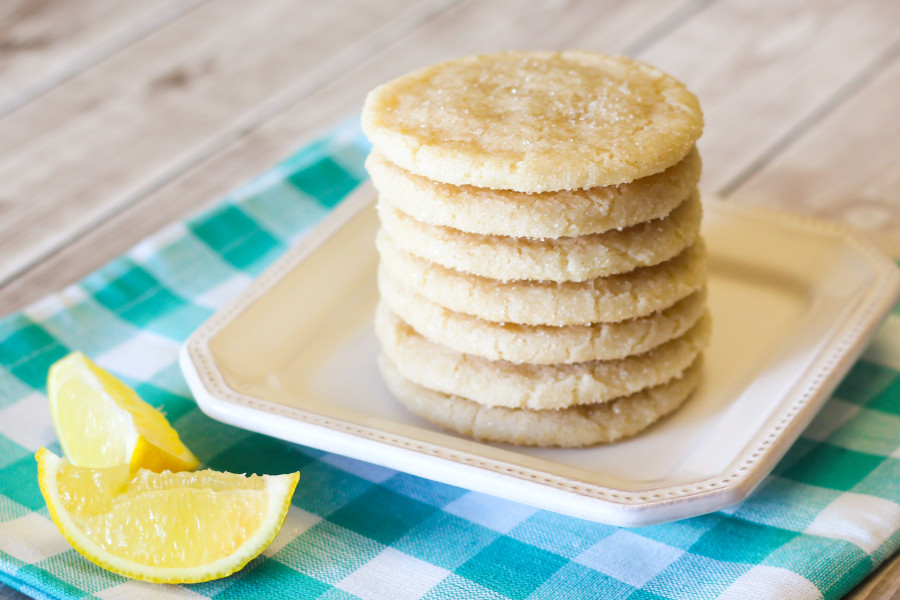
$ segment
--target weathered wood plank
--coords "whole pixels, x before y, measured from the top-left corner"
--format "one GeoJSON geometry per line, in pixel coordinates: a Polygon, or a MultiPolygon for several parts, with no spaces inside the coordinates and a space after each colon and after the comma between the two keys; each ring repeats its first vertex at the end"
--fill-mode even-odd
{"type": "Polygon", "coordinates": [[[730,194],[730,198],[743,203],[784,207],[845,222],[868,234],[888,253],[900,258],[900,128],[898,94],[900,90],[900,46],[892,62],[886,69],[877,73],[869,83],[800,137],[794,140],[730,194]]]}
{"type": "Polygon", "coordinates": [[[700,147],[704,160],[703,188],[707,191],[720,192],[800,125],[872,63],[876,62],[900,40],[900,3],[890,0],[861,0],[852,2],[805,0],[760,3],[754,0],[735,0],[711,5],[638,56],[666,70],[684,81],[700,97],[707,123],[700,147]]]}
{"type": "Polygon", "coordinates": [[[251,5],[239,0],[225,0],[204,5],[0,120],[0,282],[11,276],[211,154],[360,59],[373,49],[392,40],[415,22],[446,4],[448,0],[393,0],[361,5],[351,0],[305,3],[288,0],[262,0],[251,5]]]}
{"type": "MultiPolygon", "coordinates": [[[[264,110],[238,120],[239,126],[219,138],[214,134],[233,122],[223,116],[209,143],[186,160],[152,168],[154,177],[145,180],[146,171],[95,170],[83,179],[109,188],[117,202],[89,202],[76,227],[53,232],[60,222],[53,213],[66,210],[68,179],[24,181],[17,199],[0,192],[0,238],[21,227],[23,239],[49,236],[48,241],[81,238],[0,290],[0,315],[19,307],[78,278],[168,222],[195,211],[280,158],[325,127],[356,111],[365,91],[375,83],[420,64],[460,53],[514,47],[585,47],[636,52],[682,78],[701,95],[707,114],[707,133],[703,141],[707,189],[728,191],[736,201],[771,205],[838,218],[872,231],[884,247],[900,254],[898,229],[898,128],[894,102],[900,87],[900,66],[885,59],[896,46],[897,3],[867,1],[842,4],[811,2],[766,3],[732,2],[713,6],[684,21],[704,3],[652,4],[645,10],[640,3],[575,3],[568,5],[551,2],[527,5],[534,13],[524,14],[521,2],[468,4],[428,22],[383,52],[374,52],[375,43],[358,45],[374,53],[368,61],[357,52],[359,67],[304,97],[327,78],[320,70],[308,88],[303,81],[289,91],[266,79],[252,82],[281,96],[264,110]],[[41,202],[29,189],[53,194],[49,218],[27,220],[7,225],[13,203],[41,202]],[[872,76],[858,92],[842,97],[855,78],[875,65],[872,76]],[[270,120],[292,101],[306,97],[291,109],[270,120]]],[[[900,579],[900,558],[895,558],[847,597],[856,600],[896,597],[900,579]]],[[[135,127],[122,117],[114,122],[125,130],[114,149],[98,148],[114,158],[126,137],[144,147],[129,159],[140,159],[156,147],[155,132],[145,124],[135,127]]],[[[169,78],[191,84],[168,102],[201,108],[203,95],[228,87],[179,76],[169,78]]],[[[56,148],[57,134],[47,130],[29,160],[38,160],[46,151],[77,175],[77,161],[70,165],[72,148],[56,148]]],[[[76,89],[75,101],[92,110],[104,100],[88,93],[92,84],[76,89]]],[[[0,33],[0,108],[8,72],[2,70],[7,37],[0,33]]],[[[96,121],[88,119],[66,139],[89,138],[96,121]]],[[[59,247],[49,242],[25,266],[59,247]]],[[[188,42],[172,37],[171,58],[188,42]]],[[[0,268],[11,249],[0,241],[0,268]]],[[[125,80],[124,91],[133,93],[138,77],[125,80]]],[[[212,56],[221,40],[206,37],[212,56]]],[[[89,48],[99,33],[83,34],[89,48]]],[[[179,142],[192,148],[197,141],[189,136],[179,142]]],[[[99,90],[115,94],[123,90],[110,85],[99,90]]],[[[179,135],[177,125],[155,122],[179,135]]],[[[98,146],[89,144],[85,156],[96,154],[98,146]]],[[[166,148],[177,154],[183,148],[177,143],[166,148]]],[[[106,113],[121,117],[122,105],[106,113]]],[[[43,120],[32,114],[39,134],[43,120]]],[[[139,10],[126,4],[115,10],[139,10]]],[[[141,95],[129,97],[140,106],[141,95]]],[[[100,7],[102,0],[84,0],[100,7]]]]}
{"type": "Polygon", "coordinates": [[[890,558],[846,596],[844,600],[896,600],[900,595],[900,555],[895,555],[890,558]]]}
{"type": "Polygon", "coordinates": [[[10,0],[0,3],[0,115],[4,115],[133,42],[191,10],[205,0],[152,0],[141,2],[117,2],[113,0],[80,0],[76,2],[61,0],[10,0]]]}
{"type": "MultiPolygon", "coordinates": [[[[528,10],[511,10],[515,3],[495,2],[468,2],[427,21],[383,51],[372,51],[367,59],[247,136],[226,146],[217,154],[144,199],[97,224],[81,238],[0,289],[0,314],[13,310],[86,274],[165,224],[196,211],[199,206],[217,200],[229,190],[284,157],[317,134],[359,111],[366,92],[377,84],[416,67],[459,54],[508,48],[584,47],[619,52],[665,21],[669,23],[675,14],[689,15],[694,2],[664,2],[620,3],[613,0],[582,0],[565,4],[550,2],[528,5],[528,10]]],[[[39,227],[31,223],[32,232],[39,227]]]]}

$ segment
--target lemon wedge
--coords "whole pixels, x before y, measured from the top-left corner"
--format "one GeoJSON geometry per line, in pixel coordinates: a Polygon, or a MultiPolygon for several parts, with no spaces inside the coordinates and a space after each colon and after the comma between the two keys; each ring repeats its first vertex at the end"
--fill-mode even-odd
{"type": "Polygon", "coordinates": [[[133,470],[144,468],[158,472],[191,470],[197,467],[199,461],[184,444],[161,412],[141,399],[134,390],[98,366],[81,353],[75,352],[61,359],[51,366],[48,376],[48,395],[52,417],[63,452],[71,464],[89,467],[107,467],[126,464],[133,470]]]}
{"type": "Polygon", "coordinates": [[[128,577],[158,583],[193,583],[224,577],[238,570],[264,550],[276,536],[284,521],[300,474],[250,476],[212,471],[157,473],[143,469],[132,473],[127,465],[100,468],[76,467],[42,447],[36,454],[39,484],[53,521],[70,544],[87,559],[106,569],[128,577]]]}

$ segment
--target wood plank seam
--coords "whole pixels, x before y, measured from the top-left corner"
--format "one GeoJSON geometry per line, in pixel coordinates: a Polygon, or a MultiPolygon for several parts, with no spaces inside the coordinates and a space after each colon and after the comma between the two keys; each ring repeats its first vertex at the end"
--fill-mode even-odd
{"type": "Polygon", "coordinates": [[[297,84],[272,97],[204,142],[190,157],[171,166],[147,182],[124,192],[119,201],[107,209],[99,211],[80,228],[58,238],[54,247],[45,252],[37,254],[30,260],[7,272],[0,279],[0,289],[38,264],[45,261],[92,230],[99,224],[110,220],[147,196],[152,194],[213,156],[223,148],[237,141],[327,84],[333,78],[343,73],[358,61],[360,51],[370,52],[374,41],[376,50],[386,46],[401,33],[422,24],[451,8],[454,0],[444,0],[437,3],[417,3],[414,8],[362,38],[347,46],[345,50],[335,55],[325,68],[318,69],[297,84]]]}
{"type": "Polygon", "coordinates": [[[745,168],[717,191],[718,195],[725,198],[733,193],[753,176],[775,160],[795,142],[858,93],[881,72],[900,58],[900,39],[886,50],[876,57],[853,77],[840,87],[809,113],[798,121],[795,125],[745,168]]]}
{"type": "Polygon", "coordinates": [[[675,29],[711,5],[716,0],[697,0],[682,7],[629,44],[623,50],[623,54],[634,56],[658,42],[675,29]]]}
{"type": "Polygon", "coordinates": [[[0,104],[0,118],[5,117],[82,73],[102,63],[117,53],[138,42],[158,30],[185,16],[211,0],[187,0],[176,5],[176,8],[123,33],[113,38],[99,48],[81,57],[61,71],[46,79],[24,89],[17,95],[0,104]]]}
{"type": "MultiPolygon", "coordinates": [[[[60,258],[72,254],[71,247],[76,247],[86,239],[92,239],[98,227],[105,232],[115,227],[107,224],[119,221],[122,215],[129,215],[134,208],[142,205],[146,198],[152,198],[155,193],[159,193],[173,182],[177,182],[215,159],[222,149],[218,148],[213,155],[196,161],[191,165],[183,165],[185,173],[171,178],[167,181],[161,181],[159,185],[152,189],[146,188],[151,195],[133,194],[131,189],[119,197],[127,196],[130,202],[126,205],[121,205],[117,208],[110,208],[103,214],[110,218],[91,216],[91,224],[83,230],[67,232],[66,239],[61,245],[57,239],[52,247],[41,253],[42,257],[36,260],[28,261],[24,268],[9,269],[11,276],[0,283],[0,298],[9,298],[7,303],[0,301],[0,306],[7,310],[19,308],[38,297],[33,294],[26,299],[16,299],[16,291],[23,289],[21,282],[25,280],[31,281],[40,280],[47,271],[47,265],[63,262],[60,258]]],[[[378,52],[370,52],[352,69],[344,73],[340,73],[332,80],[326,81],[307,96],[299,99],[296,106],[292,105],[290,109],[296,111],[305,104],[307,97],[314,97],[322,91],[332,88],[338,89],[345,83],[350,88],[355,89],[352,80],[360,69],[370,69],[383,64],[383,53],[392,47],[394,54],[409,53],[408,47],[414,45],[415,35],[411,39],[405,34],[422,29],[424,25],[433,24],[439,28],[444,19],[454,20],[453,15],[461,9],[490,6],[473,0],[461,1],[440,11],[436,10],[430,14],[426,14],[403,35],[399,35],[389,32],[393,37],[389,43],[380,45],[378,52]]],[[[292,139],[291,146],[283,150],[281,154],[271,157],[273,162],[287,155],[292,149],[322,132],[331,128],[338,122],[337,115],[342,119],[357,112],[361,106],[361,100],[354,107],[343,106],[337,112],[328,108],[323,111],[329,116],[322,118],[316,115],[311,119],[303,119],[306,124],[303,132],[292,139]]],[[[560,40],[545,44],[546,47],[569,46],[571,38],[554,35],[547,27],[544,38],[560,40]]],[[[52,291],[82,276],[87,271],[81,271],[80,275],[70,277],[46,287],[44,293],[52,291]]],[[[579,29],[579,39],[591,40],[597,31],[594,27],[584,26],[579,29]]],[[[215,196],[208,195],[194,199],[205,206],[228,191],[224,190],[215,192],[215,196]]],[[[666,19],[677,9],[660,14],[659,11],[651,9],[649,14],[659,16],[653,23],[666,19]]],[[[236,138],[229,146],[233,147],[239,146],[252,136],[244,135],[236,138]]],[[[277,121],[280,115],[275,115],[275,117],[248,130],[254,132],[269,123],[277,121]]],[[[465,41],[465,36],[461,36],[460,51],[471,45],[465,41]]],[[[628,36],[619,29],[615,29],[616,34],[613,38],[628,36]]],[[[626,22],[634,22],[636,15],[629,15],[626,22]]],[[[624,48],[627,42],[621,43],[616,47],[624,48]]],[[[629,36],[629,39],[636,39],[639,35],[629,36]]],[[[390,76],[393,72],[386,72],[384,76],[390,76]]],[[[541,23],[546,22],[546,17],[542,17],[541,23]]],[[[252,173],[241,176],[249,178],[252,173]]],[[[474,49],[478,50],[480,46],[475,44],[474,49]]],[[[454,27],[464,25],[457,22],[454,27]]],[[[516,38],[527,39],[524,35],[516,38]]],[[[359,90],[355,90],[354,95],[358,95],[359,90]]],[[[488,41],[495,38],[487,36],[488,41]]],[[[688,5],[689,0],[682,3],[688,5]]],[[[183,214],[178,218],[186,218],[183,214]]],[[[580,19],[579,23],[586,22],[580,19]]],[[[418,61],[414,58],[413,63],[418,61]]]]}

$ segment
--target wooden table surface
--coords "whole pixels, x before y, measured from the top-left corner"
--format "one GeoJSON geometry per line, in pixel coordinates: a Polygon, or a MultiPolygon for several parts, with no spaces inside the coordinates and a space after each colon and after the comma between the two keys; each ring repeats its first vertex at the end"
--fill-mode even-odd
{"type": "MultiPolygon", "coordinates": [[[[366,2],[347,0],[148,0],[124,3],[115,0],[4,0],[0,5],[0,316],[15,310],[80,278],[165,225],[200,210],[333,125],[357,114],[367,91],[379,83],[417,67],[458,55],[507,49],[585,49],[625,53],[651,63],[681,79],[699,96],[707,118],[700,147],[705,163],[702,191],[735,202],[768,206],[840,220],[869,233],[886,252],[900,257],[900,4],[895,0],[654,0],[650,1],[580,0],[386,0],[366,2]]],[[[900,586],[900,558],[895,558],[849,596],[854,599],[893,598],[900,586]]],[[[0,588],[0,598],[14,597],[9,589],[0,588]]]]}

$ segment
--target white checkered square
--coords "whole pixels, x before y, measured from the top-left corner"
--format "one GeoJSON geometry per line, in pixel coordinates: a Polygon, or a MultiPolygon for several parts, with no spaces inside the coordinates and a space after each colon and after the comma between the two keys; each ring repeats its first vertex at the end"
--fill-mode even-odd
{"type": "Polygon", "coordinates": [[[142,264],[146,264],[156,258],[161,248],[165,247],[178,242],[189,235],[188,228],[182,223],[173,223],[156,232],[153,236],[142,241],[132,248],[126,255],[130,257],[136,262],[142,264]]]}
{"type": "Polygon", "coordinates": [[[87,292],[77,285],[71,285],[59,292],[48,296],[34,303],[23,311],[32,321],[38,322],[42,322],[50,319],[56,315],[84,301],[88,298],[87,292]]]}
{"type": "MultiPolygon", "coordinates": [[[[302,212],[302,218],[310,223],[326,217],[329,211],[316,203],[307,203],[300,204],[302,212]]],[[[289,235],[287,242],[291,245],[295,245],[307,235],[308,231],[304,230],[289,235]]]]}
{"type": "Polygon", "coordinates": [[[104,600],[132,600],[136,599],[149,600],[173,600],[178,599],[205,598],[207,597],[183,586],[163,585],[138,581],[128,581],[114,587],[95,592],[94,595],[104,600]]]}
{"type": "Polygon", "coordinates": [[[5,436],[20,446],[29,450],[34,451],[55,441],[56,433],[53,425],[47,398],[43,394],[31,393],[8,406],[0,410],[0,431],[5,436]]]}
{"type": "Polygon", "coordinates": [[[178,361],[179,343],[148,331],[140,331],[136,335],[96,358],[96,362],[102,367],[114,373],[133,378],[140,381],[146,381],[161,370],[178,361]]]}
{"type": "Polygon", "coordinates": [[[640,587],[664,570],[669,565],[685,553],[682,550],[657,541],[646,538],[624,530],[619,530],[600,541],[574,559],[574,561],[636,587],[640,587]]]}
{"type": "Polygon", "coordinates": [[[5,522],[0,522],[0,550],[26,563],[33,564],[72,548],[51,521],[38,513],[31,513],[19,518],[5,522]]]}
{"type": "Polygon", "coordinates": [[[206,291],[192,300],[193,303],[213,310],[217,310],[229,302],[247,287],[253,280],[253,278],[242,273],[237,273],[222,283],[206,291]]]}
{"type": "Polygon", "coordinates": [[[719,596],[718,600],[782,600],[788,598],[792,600],[818,600],[823,596],[816,586],[803,577],[791,571],[782,568],[760,565],[756,565],[737,579],[719,596]]]}
{"type": "Polygon", "coordinates": [[[364,600],[411,600],[420,598],[451,573],[446,570],[402,553],[392,548],[388,548],[337,584],[337,587],[364,600]]]}
{"type": "Polygon", "coordinates": [[[321,518],[295,506],[291,505],[288,510],[285,520],[277,536],[263,552],[264,556],[272,556],[283,548],[292,541],[322,520],[321,518]]]}
{"type": "Polygon", "coordinates": [[[877,497],[852,493],[844,493],[822,511],[806,529],[804,533],[844,540],[854,544],[870,555],[900,528],[900,505],[877,497]]]}
{"type": "Polygon", "coordinates": [[[511,501],[476,492],[469,492],[445,506],[443,510],[448,513],[458,516],[498,532],[506,533],[535,513],[538,509],[511,501]]]}

